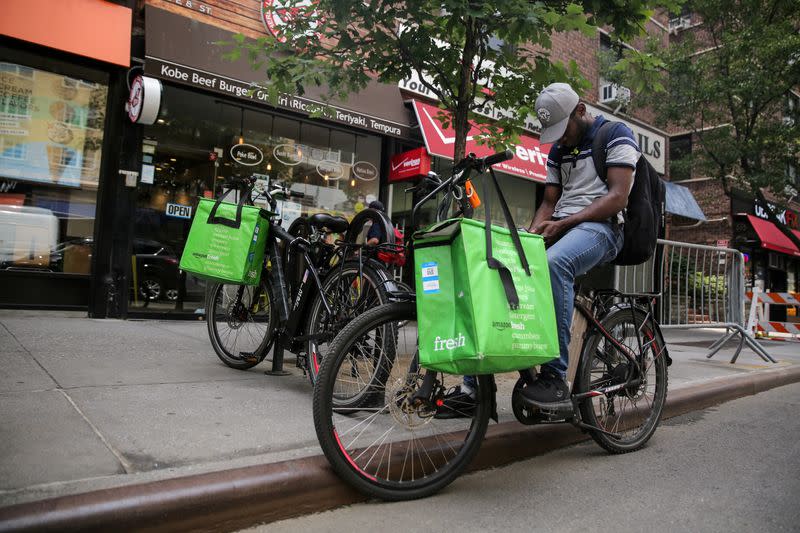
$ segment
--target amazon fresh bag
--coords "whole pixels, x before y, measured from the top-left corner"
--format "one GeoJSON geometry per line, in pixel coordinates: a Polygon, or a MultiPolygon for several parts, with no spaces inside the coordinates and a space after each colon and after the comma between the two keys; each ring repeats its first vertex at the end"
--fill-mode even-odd
{"type": "Polygon", "coordinates": [[[544,243],[542,236],[524,233],[518,234],[521,256],[509,230],[499,226],[491,226],[488,230],[483,222],[467,219],[451,219],[416,234],[414,242],[415,271],[420,363],[424,367],[448,373],[470,375],[499,373],[530,368],[558,357],[559,349],[551,286],[544,243]],[[487,255],[487,241],[491,251],[487,255]],[[524,263],[529,260],[527,272],[524,263]],[[507,270],[498,269],[498,264],[507,270]]]}

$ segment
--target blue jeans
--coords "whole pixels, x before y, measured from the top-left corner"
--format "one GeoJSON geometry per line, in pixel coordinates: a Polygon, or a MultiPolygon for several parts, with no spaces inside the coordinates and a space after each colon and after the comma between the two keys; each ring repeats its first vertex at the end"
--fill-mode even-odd
{"type": "Polygon", "coordinates": [[[568,348],[570,340],[570,331],[574,305],[574,286],[575,278],[584,274],[596,266],[613,260],[622,247],[623,241],[622,228],[609,223],[585,222],[574,227],[567,232],[554,244],[547,249],[547,254],[553,295],[560,354],[559,358],[542,365],[542,370],[565,378],[568,365],[568,348]]]}

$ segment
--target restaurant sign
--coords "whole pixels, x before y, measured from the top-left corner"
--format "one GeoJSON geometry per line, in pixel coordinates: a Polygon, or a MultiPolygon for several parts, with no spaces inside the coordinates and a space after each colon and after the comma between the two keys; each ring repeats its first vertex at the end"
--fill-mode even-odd
{"type": "MultiPolygon", "coordinates": [[[[267,90],[259,85],[200,70],[154,57],[148,57],[145,67],[145,73],[164,79],[237,98],[259,102],[269,105],[273,104],[269,99],[267,90]]],[[[409,137],[410,131],[409,126],[335,106],[329,106],[325,118],[330,121],[370,131],[379,134],[397,137],[409,137]]],[[[309,114],[323,109],[324,104],[310,99],[288,94],[280,94],[276,103],[279,108],[305,114],[309,114]]]]}

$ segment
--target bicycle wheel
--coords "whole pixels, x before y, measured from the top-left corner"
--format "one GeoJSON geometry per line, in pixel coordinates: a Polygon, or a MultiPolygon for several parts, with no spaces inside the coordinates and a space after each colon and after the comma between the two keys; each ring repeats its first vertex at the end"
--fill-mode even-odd
{"type": "Polygon", "coordinates": [[[313,395],[313,411],[316,434],[325,455],[338,475],[348,483],[365,494],[386,500],[404,500],[424,497],[436,492],[454,480],[467,466],[478,450],[486,430],[492,406],[493,382],[489,376],[478,376],[475,403],[473,409],[461,411],[463,418],[438,418],[438,411],[447,392],[463,382],[463,376],[435,373],[433,392],[425,398],[414,398],[428,372],[418,366],[416,309],[414,303],[390,303],[366,312],[351,322],[337,335],[323,361],[313,395]],[[354,372],[362,368],[362,361],[376,350],[381,352],[381,363],[389,367],[386,379],[371,386],[376,400],[367,407],[357,408],[340,407],[354,393],[361,394],[362,386],[354,372]]]}
{"type": "MultiPolygon", "coordinates": [[[[313,386],[316,381],[322,359],[334,338],[342,328],[354,318],[364,312],[388,301],[387,286],[391,279],[387,270],[365,261],[361,264],[360,271],[358,261],[348,260],[341,266],[334,266],[323,281],[323,291],[333,314],[329,316],[324,307],[320,294],[315,295],[310,305],[308,319],[306,323],[307,347],[308,376],[313,386]]],[[[377,359],[373,362],[377,368],[377,359]]],[[[354,396],[354,402],[360,400],[354,396]]]]}
{"type": "Polygon", "coordinates": [[[259,286],[252,286],[229,284],[213,284],[209,293],[206,318],[209,335],[213,347],[218,357],[228,366],[242,370],[249,369],[261,362],[266,356],[273,342],[277,319],[271,305],[273,299],[268,280],[262,279],[259,286]]]}
{"type": "Polygon", "coordinates": [[[580,406],[580,412],[584,422],[608,432],[588,431],[593,439],[602,447],[612,453],[625,453],[637,450],[643,446],[653,434],[660,420],[666,398],[668,377],[665,344],[659,329],[650,322],[642,324],[646,314],[637,309],[635,313],[635,320],[630,308],[621,308],[611,312],[601,322],[602,326],[616,340],[628,348],[637,358],[641,371],[637,372],[615,345],[597,332],[586,339],[576,382],[576,392],[581,393],[600,388],[625,383],[629,372],[634,372],[635,384],[619,390],[585,399],[580,406]],[[636,331],[639,326],[643,345],[640,351],[636,331]]]}

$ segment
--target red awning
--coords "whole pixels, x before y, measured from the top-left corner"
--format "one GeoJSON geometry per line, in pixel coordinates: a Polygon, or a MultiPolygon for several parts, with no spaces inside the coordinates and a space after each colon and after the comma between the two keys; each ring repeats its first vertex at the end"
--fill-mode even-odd
{"type": "MultiPolygon", "coordinates": [[[[782,233],[772,222],[761,219],[753,215],[747,215],[748,220],[756,232],[761,242],[762,249],[764,248],[791,255],[800,257],[800,251],[789,238],[782,233]]],[[[792,230],[794,234],[800,237],[800,231],[792,230]]]]}
{"type": "MultiPolygon", "coordinates": [[[[520,135],[520,143],[512,148],[515,157],[511,160],[497,164],[494,168],[498,171],[535,181],[544,182],[546,177],[546,162],[550,145],[541,145],[537,139],[527,135],[520,135]]],[[[446,129],[437,117],[442,111],[436,106],[414,100],[413,104],[428,152],[432,155],[452,160],[454,156],[454,149],[455,133],[451,125],[446,129]]],[[[468,134],[467,141],[467,153],[471,152],[481,158],[496,152],[487,145],[480,145],[473,139],[481,134],[477,127],[473,126],[468,134]]]]}

